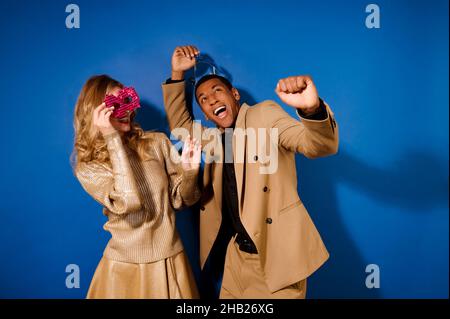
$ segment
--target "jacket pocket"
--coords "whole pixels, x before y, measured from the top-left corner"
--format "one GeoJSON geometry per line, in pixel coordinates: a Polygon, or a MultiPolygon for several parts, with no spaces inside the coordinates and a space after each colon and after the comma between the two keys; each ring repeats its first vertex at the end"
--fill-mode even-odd
{"type": "Polygon", "coordinates": [[[299,200],[295,202],[291,204],[290,204],[279,211],[279,215],[282,215],[290,211],[291,210],[303,205],[302,201],[300,200],[299,200]]]}

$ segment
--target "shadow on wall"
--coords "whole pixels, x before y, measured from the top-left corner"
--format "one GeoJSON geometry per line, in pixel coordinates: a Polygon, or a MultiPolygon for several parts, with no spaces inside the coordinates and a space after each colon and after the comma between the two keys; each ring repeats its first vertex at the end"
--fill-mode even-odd
{"type": "Polygon", "coordinates": [[[309,288],[308,297],[313,298],[381,298],[379,290],[366,288],[365,283],[367,262],[363,260],[354,241],[347,232],[338,207],[337,190],[338,183],[343,182],[352,185],[379,201],[390,205],[403,207],[419,213],[424,213],[433,207],[446,205],[448,193],[448,182],[445,178],[445,166],[437,158],[416,152],[411,152],[390,168],[384,169],[372,167],[360,161],[343,149],[336,156],[315,160],[309,160],[302,156],[297,156],[297,174],[299,182],[299,193],[322,235],[330,253],[330,258],[324,266],[311,278],[309,288]]]}
{"type": "Polygon", "coordinates": [[[169,136],[169,131],[167,119],[166,115],[157,107],[149,102],[145,100],[141,100],[141,107],[137,111],[136,120],[141,126],[145,131],[149,131],[153,130],[157,131],[162,132],[169,136]]]}

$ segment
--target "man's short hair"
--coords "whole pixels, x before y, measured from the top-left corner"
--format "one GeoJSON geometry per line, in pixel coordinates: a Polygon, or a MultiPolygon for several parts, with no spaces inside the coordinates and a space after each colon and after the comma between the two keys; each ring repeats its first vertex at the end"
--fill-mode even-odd
{"type": "Polygon", "coordinates": [[[226,85],[226,86],[230,91],[233,87],[233,86],[229,80],[222,76],[214,74],[208,74],[210,75],[203,76],[195,85],[194,95],[197,102],[199,104],[196,93],[199,86],[205,82],[211,79],[215,79],[215,78],[219,79],[222,83],[226,85]]]}

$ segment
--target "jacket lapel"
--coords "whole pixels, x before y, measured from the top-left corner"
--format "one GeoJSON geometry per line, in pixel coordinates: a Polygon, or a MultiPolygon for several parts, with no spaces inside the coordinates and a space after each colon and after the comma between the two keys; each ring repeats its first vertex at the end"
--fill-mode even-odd
{"type": "Polygon", "coordinates": [[[244,187],[244,174],[246,158],[246,139],[247,139],[245,130],[246,128],[246,122],[245,120],[248,109],[248,105],[244,103],[241,107],[236,121],[235,128],[233,136],[233,155],[237,189],[238,193],[239,211],[240,215],[242,215],[243,201],[244,187]]]}
{"type": "Polygon", "coordinates": [[[216,202],[219,210],[223,209],[222,208],[222,176],[223,164],[219,163],[213,163],[212,166],[213,182],[213,186],[215,197],[216,202]]]}
{"type": "Polygon", "coordinates": [[[220,134],[215,140],[216,145],[215,149],[219,151],[219,154],[214,154],[219,158],[211,163],[211,167],[212,183],[214,192],[214,196],[218,209],[221,210],[222,208],[222,188],[223,160],[224,156],[221,141],[220,134]]]}

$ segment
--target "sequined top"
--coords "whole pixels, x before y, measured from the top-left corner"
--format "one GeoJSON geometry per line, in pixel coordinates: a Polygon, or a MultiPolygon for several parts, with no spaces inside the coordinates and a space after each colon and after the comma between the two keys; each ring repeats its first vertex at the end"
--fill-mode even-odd
{"type": "MultiPolygon", "coordinates": [[[[100,163],[95,161],[79,163],[75,170],[75,174],[85,190],[98,202],[104,206],[103,213],[109,218],[103,228],[112,235],[104,252],[105,257],[113,260],[132,263],[148,263],[170,257],[182,251],[183,247],[175,225],[175,210],[194,204],[201,197],[197,182],[198,170],[185,170],[171,158],[170,150],[173,146],[165,134],[151,132],[148,150],[151,159],[141,160],[138,155],[124,144],[118,132],[105,136],[110,159],[110,163],[100,163]]],[[[173,152],[178,159],[178,154],[173,152]]]]}

